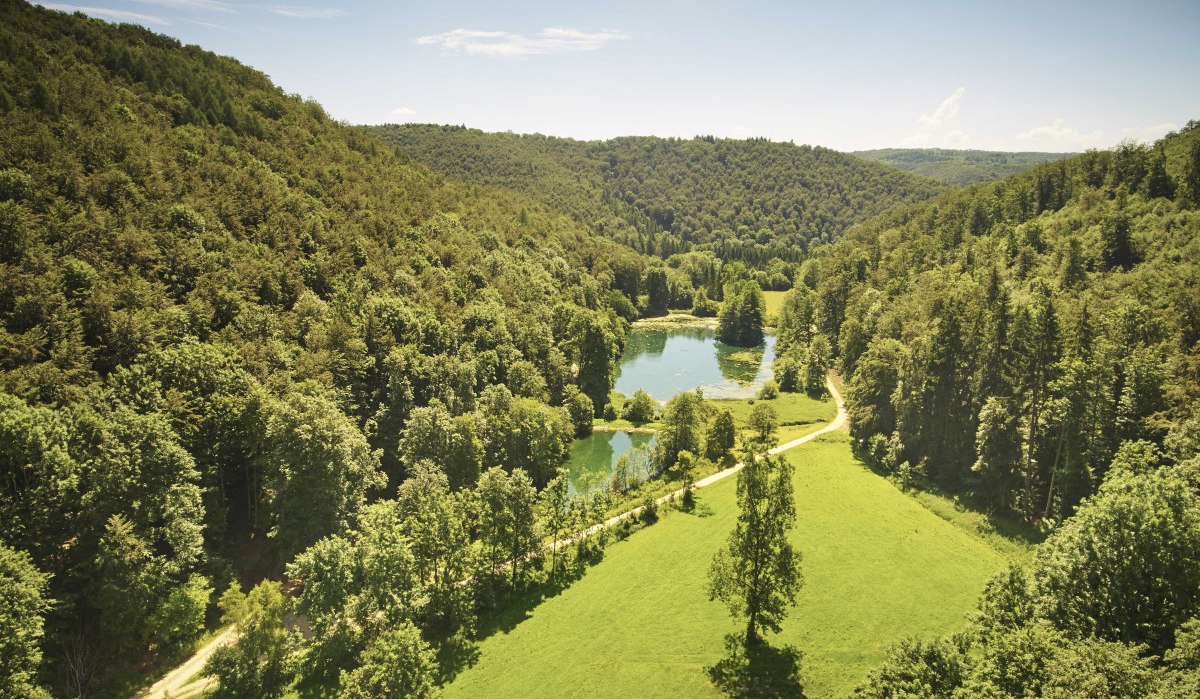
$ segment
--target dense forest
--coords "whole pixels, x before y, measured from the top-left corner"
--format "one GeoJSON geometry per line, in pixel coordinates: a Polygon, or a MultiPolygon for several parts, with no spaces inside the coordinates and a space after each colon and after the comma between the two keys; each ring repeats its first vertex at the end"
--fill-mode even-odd
{"type": "Polygon", "coordinates": [[[1070,157],[1070,153],[1020,152],[1004,152],[973,150],[959,150],[932,148],[914,148],[910,149],[888,148],[853,152],[856,157],[883,163],[896,168],[918,174],[951,185],[963,186],[995,180],[1028,170],[1040,164],[1070,157]]]}
{"type": "MultiPolygon", "coordinates": [[[[1089,152],[960,189],[822,148],[753,140],[626,138],[594,143],[435,126],[348,127],[246,66],[144,29],[0,1],[0,531],[0,697],[120,696],[220,624],[237,632],[205,666],[221,682],[214,696],[431,696],[471,659],[477,627],[541,581],[563,584],[607,534],[559,547],[560,538],[609,516],[607,494],[571,499],[563,469],[571,439],[617,409],[609,400],[630,321],[679,309],[717,318],[721,338],[745,346],[762,340],[766,289],[789,290],[777,319],[774,373],[749,421],[765,448],[777,427],[767,399],[780,391],[822,394],[828,368],[845,378],[851,435],[862,458],[903,487],[941,492],[1047,539],[989,584],[966,631],[953,637],[904,641],[857,691],[860,696],[1187,696],[1197,693],[1200,598],[1200,128],[1196,121],[1156,143],[1089,152]]],[[[633,394],[621,415],[636,423],[659,419],[659,447],[618,468],[621,479],[644,480],[667,470],[690,486],[697,466],[733,463],[734,418],[689,390],[659,408],[645,393],[633,394]]],[[[780,476],[741,488],[748,503],[792,496],[780,476]]],[[[639,517],[657,517],[652,498],[639,517]]]]}
{"type": "Polygon", "coordinates": [[[798,262],[811,246],[833,241],[850,225],[870,219],[896,205],[926,200],[942,189],[937,183],[823,148],[751,139],[622,137],[606,141],[588,142],[533,134],[489,133],[460,127],[429,125],[390,125],[370,129],[415,160],[463,181],[507,187],[527,194],[636,250],[666,258],[681,251],[711,251],[724,260],[738,260],[760,268],[773,259],[798,262]]]}
{"type": "Polygon", "coordinates": [[[1087,153],[991,184],[953,192],[853,228],[838,243],[814,252],[812,283],[790,292],[781,315],[782,360],[798,366],[815,351],[840,367],[847,381],[851,431],[864,456],[904,486],[953,492],[1000,518],[1021,520],[1053,533],[1027,564],[1015,566],[988,585],[971,629],[950,639],[904,642],[859,691],[860,696],[1113,696],[1192,696],[1196,690],[1196,618],[1200,613],[1200,515],[1196,499],[1200,412],[1200,279],[1200,123],[1194,122],[1152,146],[1125,144],[1112,151],[1087,153]]]}
{"type": "Polygon", "coordinates": [[[439,456],[446,493],[472,487],[485,468],[503,464],[507,471],[483,479],[524,478],[528,488],[546,485],[563,459],[576,422],[587,424],[608,398],[613,365],[642,282],[641,256],[520,194],[452,182],[407,161],[374,137],[331,120],[317,104],[285,94],[255,70],[146,31],[4,1],[0,36],[0,509],[6,630],[24,624],[17,647],[2,649],[7,697],[43,684],[60,693],[87,694],[142,657],[186,647],[204,628],[210,592],[280,572],[293,555],[364,517],[381,523],[385,513],[364,507],[439,456]]]}

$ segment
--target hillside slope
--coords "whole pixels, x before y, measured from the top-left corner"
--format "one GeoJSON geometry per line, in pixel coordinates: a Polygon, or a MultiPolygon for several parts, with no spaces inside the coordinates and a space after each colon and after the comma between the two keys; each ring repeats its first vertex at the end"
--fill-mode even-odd
{"type": "Polygon", "coordinates": [[[906,477],[973,494],[988,507],[1016,512],[1030,521],[1067,516],[1098,485],[1122,443],[1143,440],[1177,460],[1189,459],[1195,447],[1191,433],[1200,403],[1200,294],[1200,128],[1194,123],[1153,146],[1129,145],[1046,164],[1003,180],[941,195],[930,202],[888,214],[849,231],[841,241],[817,254],[821,271],[810,288],[797,292],[792,328],[804,342],[814,321],[853,378],[848,384],[854,433],[889,468],[906,477]]]}
{"type": "Polygon", "coordinates": [[[927,179],[874,165],[829,149],[752,139],[623,137],[606,141],[588,142],[542,136],[485,132],[453,126],[421,125],[389,125],[370,129],[418,161],[459,180],[504,186],[525,193],[638,250],[663,256],[690,250],[711,250],[724,260],[741,260],[760,266],[770,259],[798,260],[810,246],[836,239],[846,228],[901,204],[928,199],[943,188],[927,179]]]}
{"type": "Polygon", "coordinates": [[[454,182],[400,157],[378,139],[330,119],[319,105],[285,93],[262,74],[236,62],[149,32],[6,0],[0,4],[0,448],[0,553],[23,551],[48,579],[46,637],[25,636],[32,671],[45,648],[40,677],[58,694],[122,690],[122,676],[185,649],[203,629],[212,590],[277,574],[295,552],[355,521],[368,499],[389,491],[423,459],[444,457],[423,439],[403,440],[412,414],[438,429],[452,424],[458,461],[442,460],[455,486],[472,485],[484,462],[527,469],[540,484],[564,457],[573,430],[561,406],[569,398],[590,411],[579,390],[603,400],[611,385],[610,363],[619,349],[632,302],[613,289],[614,267],[631,272],[636,297],[641,256],[522,194],[454,182]]]}
{"type": "Polygon", "coordinates": [[[890,148],[851,152],[853,156],[881,163],[951,185],[962,186],[995,180],[1030,169],[1040,164],[1070,157],[1072,153],[1010,152],[973,150],[890,148]]]}

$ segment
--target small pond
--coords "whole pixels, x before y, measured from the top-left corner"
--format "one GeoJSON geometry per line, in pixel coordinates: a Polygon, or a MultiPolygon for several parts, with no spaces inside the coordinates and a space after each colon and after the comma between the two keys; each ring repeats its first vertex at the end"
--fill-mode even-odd
{"type": "MultiPolygon", "coordinates": [[[[772,375],[771,365],[774,360],[774,335],[767,334],[764,344],[750,348],[736,347],[717,341],[715,327],[691,325],[636,327],[629,332],[620,362],[620,372],[614,388],[627,396],[641,388],[661,404],[680,392],[701,388],[708,398],[745,398],[753,396],[772,375]]],[[[570,474],[570,491],[572,496],[606,486],[620,456],[630,450],[655,441],[653,434],[633,432],[598,432],[573,442],[566,467],[570,474]]]]}
{"type": "Polygon", "coordinates": [[[627,337],[615,389],[627,396],[641,388],[661,403],[681,392],[700,387],[707,398],[749,398],[772,376],[771,365],[774,360],[774,335],[768,333],[763,344],[750,348],[731,346],[716,340],[716,328],[706,326],[634,328],[627,337]]]}
{"type": "Polygon", "coordinates": [[[647,444],[654,445],[657,439],[653,434],[644,432],[606,431],[596,431],[590,435],[576,440],[572,443],[566,467],[570,475],[570,484],[569,491],[571,496],[587,493],[593,490],[606,487],[620,456],[629,451],[647,444]]]}

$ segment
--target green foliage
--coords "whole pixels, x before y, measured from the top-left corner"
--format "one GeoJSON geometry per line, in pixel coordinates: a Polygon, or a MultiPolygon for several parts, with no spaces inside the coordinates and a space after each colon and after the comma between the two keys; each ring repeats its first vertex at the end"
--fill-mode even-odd
{"type": "Polygon", "coordinates": [[[703,445],[703,432],[706,420],[704,399],[698,390],[678,394],[669,400],[663,410],[661,418],[662,425],[658,434],[662,465],[667,468],[672,467],[681,452],[701,453],[703,445]]]}
{"type": "Polygon", "coordinates": [[[760,642],[762,631],[779,632],[784,618],[794,604],[803,580],[800,570],[801,554],[792,547],[786,535],[797,522],[792,482],[792,465],[786,460],[750,450],[744,458],[745,467],[738,474],[737,489],[739,512],[735,529],[730,535],[727,547],[719,550],[713,559],[709,574],[709,598],[725,602],[734,618],[744,618],[747,624],[745,642],[748,646],[760,642]]]}
{"type": "Polygon", "coordinates": [[[778,397],[780,390],[779,384],[773,379],[766,381],[760,389],[757,398],[760,400],[772,400],[778,397]]]}
{"type": "Polygon", "coordinates": [[[642,389],[639,389],[625,401],[622,411],[621,418],[637,424],[642,424],[653,420],[657,411],[657,405],[651,396],[642,389]]]}
{"type": "Polygon", "coordinates": [[[588,435],[592,432],[595,409],[591,399],[580,391],[574,386],[569,386],[565,400],[564,405],[567,410],[576,437],[583,437],[588,435]]]}
{"type": "Polygon", "coordinates": [[[724,293],[724,301],[719,314],[718,339],[728,344],[740,346],[756,346],[762,342],[765,305],[762,292],[757,283],[750,281],[730,284],[724,293]]]}
{"type": "Polygon", "coordinates": [[[364,650],[357,669],[343,675],[341,699],[371,699],[377,697],[408,697],[414,699],[425,699],[439,695],[435,682],[436,674],[436,664],[433,652],[422,639],[417,629],[411,624],[406,624],[398,628],[387,631],[364,650]]]}
{"type": "Polygon", "coordinates": [[[222,620],[235,626],[237,635],[234,641],[216,649],[207,662],[204,671],[218,679],[218,685],[212,696],[220,698],[280,697],[290,682],[291,676],[292,653],[297,644],[297,634],[286,627],[285,618],[289,605],[276,581],[263,581],[244,596],[235,585],[221,595],[222,620]]]}
{"type": "Polygon", "coordinates": [[[925,149],[899,149],[894,148],[852,152],[854,156],[892,166],[898,169],[918,174],[947,184],[963,186],[995,180],[1027,170],[1041,164],[1069,157],[1071,153],[998,152],[971,150],[925,149]]]}
{"type": "Polygon", "coordinates": [[[41,641],[43,636],[44,616],[51,603],[45,597],[47,577],[34,567],[28,554],[0,544],[0,695],[36,699],[47,699],[50,695],[38,682],[38,671],[42,658],[41,641]]]}
{"type": "Polygon", "coordinates": [[[779,420],[777,412],[770,404],[761,402],[755,404],[750,413],[748,421],[748,426],[750,430],[750,441],[763,445],[769,446],[773,443],[778,427],[779,420]]]}
{"type": "Polygon", "coordinates": [[[704,455],[710,460],[716,463],[725,463],[731,459],[736,437],[735,422],[732,414],[727,410],[718,410],[713,417],[706,435],[704,455]]]}
{"type": "MultiPolygon", "coordinates": [[[[928,180],[823,148],[749,139],[624,137],[600,142],[584,142],[535,134],[487,133],[457,126],[412,125],[375,126],[372,131],[423,164],[458,180],[519,191],[588,225],[604,235],[646,253],[666,258],[690,251],[710,251],[723,260],[740,260],[764,269],[772,259],[795,261],[812,245],[836,239],[847,228],[900,204],[925,200],[942,188],[928,180]]],[[[632,300],[636,298],[637,279],[631,279],[622,290],[632,300]]]]}

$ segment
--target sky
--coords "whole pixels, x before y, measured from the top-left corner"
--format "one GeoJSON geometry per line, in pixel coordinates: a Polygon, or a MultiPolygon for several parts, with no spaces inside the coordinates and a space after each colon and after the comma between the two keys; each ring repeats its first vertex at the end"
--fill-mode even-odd
{"type": "Polygon", "coordinates": [[[524,2],[436,0],[289,0],[308,4],[267,4],[222,0],[81,0],[77,3],[43,3],[47,7],[140,25],[239,60],[264,72],[288,92],[317,99],[335,118],[358,124],[418,122],[461,124],[489,131],[509,131],[595,139],[626,135],[758,137],[851,150],[890,147],[927,147],[1061,151],[1110,147],[1124,140],[1151,140],[1200,116],[1200,3],[1196,1],[986,2],[776,2],[531,0],[524,2]]]}

